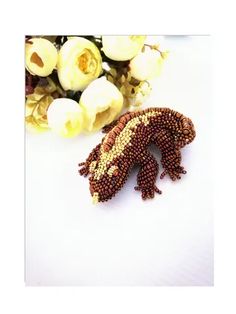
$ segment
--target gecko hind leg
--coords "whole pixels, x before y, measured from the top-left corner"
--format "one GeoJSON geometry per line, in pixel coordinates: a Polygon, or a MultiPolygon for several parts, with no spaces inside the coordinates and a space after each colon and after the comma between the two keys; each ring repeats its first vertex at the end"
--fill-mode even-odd
{"type": "Polygon", "coordinates": [[[141,191],[141,195],[144,200],[150,198],[154,198],[155,194],[155,192],[159,194],[162,194],[161,190],[159,190],[155,184],[159,169],[159,166],[155,158],[148,152],[142,154],[137,161],[137,163],[141,165],[137,178],[137,184],[138,184],[134,189],[137,191],[141,191]]]}
{"type": "Polygon", "coordinates": [[[174,140],[171,134],[166,130],[160,130],[162,131],[158,132],[153,140],[153,142],[160,150],[162,155],[161,162],[164,169],[160,176],[160,179],[162,179],[168,174],[173,182],[174,181],[181,179],[181,174],[186,174],[187,172],[181,164],[181,154],[180,149],[176,148],[174,140]]]}

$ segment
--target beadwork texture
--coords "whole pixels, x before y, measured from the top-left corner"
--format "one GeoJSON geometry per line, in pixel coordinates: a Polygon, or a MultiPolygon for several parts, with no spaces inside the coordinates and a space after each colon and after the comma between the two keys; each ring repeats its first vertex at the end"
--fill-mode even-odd
{"type": "Polygon", "coordinates": [[[94,203],[107,201],[113,197],[123,186],[133,166],[139,164],[140,168],[137,178],[137,185],[134,190],[140,191],[143,199],[154,198],[155,192],[161,194],[161,191],[157,188],[155,184],[158,173],[159,166],[155,158],[147,149],[149,144],[153,143],[161,150],[161,162],[164,170],[160,177],[162,179],[167,173],[173,181],[181,178],[180,175],[187,173],[181,165],[181,154],[180,149],[186,145],[192,142],[196,135],[192,121],[183,115],[175,111],[168,108],[149,108],[144,110],[135,112],[127,112],[118,119],[102,129],[106,134],[101,143],[94,148],[84,163],[78,165],[82,167],[79,171],[80,175],[87,176],[89,173],[90,192],[93,198],[94,203]]]}

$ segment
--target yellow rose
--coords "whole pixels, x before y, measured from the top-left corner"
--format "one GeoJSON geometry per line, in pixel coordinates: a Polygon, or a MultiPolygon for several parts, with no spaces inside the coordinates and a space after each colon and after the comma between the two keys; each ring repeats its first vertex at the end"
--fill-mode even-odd
{"type": "Polygon", "coordinates": [[[107,57],[113,60],[120,61],[130,60],[131,59],[137,55],[141,50],[144,44],[144,42],[146,38],[146,36],[138,36],[132,35],[134,36],[102,36],[102,41],[103,47],[102,49],[107,57]]]}
{"type": "Polygon", "coordinates": [[[161,70],[161,67],[163,63],[163,59],[158,51],[149,49],[142,52],[141,52],[131,60],[129,66],[131,75],[136,79],[141,81],[151,79],[159,75],[161,70]]]}
{"type": "Polygon", "coordinates": [[[58,57],[57,49],[55,47],[49,40],[42,38],[31,38],[25,45],[25,65],[27,70],[33,75],[37,75],[43,77],[45,77],[51,74],[53,70],[56,66],[58,57]]]}
{"type": "Polygon", "coordinates": [[[84,90],[87,86],[90,83],[100,75],[102,70],[102,59],[99,51],[97,47],[90,41],[84,38],[80,37],[72,37],[63,45],[59,52],[59,55],[57,67],[59,80],[64,90],[71,90],[75,91],[84,90]]]}
{"type": "Polygon", "coordinates": [[[72,99],[64,98],[59,98],[54,100],[50,105],[47,111],[47,115],[48,125],[51,130],[59,135],[63,137],[73,137],[77,135],[81,132],[83,125],[83,112],[78,103],[72,99]]]}
{"type": "Polygon", "coordinates": [[[85,115],[86,120],[84,126],[86,131],[95,131],[100,129],[104,126],[112,122],[120,112],[122,108],[123,104],[123,96],[115,85],[111,83],[104,77],[102,77],[92,82],[84,91],[81,96],[80,101],[80,106],[84,109],[85,115]]]}

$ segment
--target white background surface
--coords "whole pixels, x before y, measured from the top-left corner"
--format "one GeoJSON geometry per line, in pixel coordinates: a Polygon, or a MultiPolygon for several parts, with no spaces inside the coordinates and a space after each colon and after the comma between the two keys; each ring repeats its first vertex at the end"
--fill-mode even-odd
{"type": "MultiPolygon", "coordinates": [[[[193,143],[182,150],[183,164],[188,172],[179,182],[172,182],[167,178],[157,181],[157,185],[163,192],[162,196],[156,195],[154,200],[142,202],[139,192],[132,190],[136,183],[137,170],[132,173],[122,191],[108,203],[92,206],[87,180],[77,174],[77,163],[84,160],[92,149],[102,138],[101,133],[90,136],[80,136],[71,140],[58,138],[50,133],[39,135],[26,134],[26,285],[213,285],[213,239],[211,151],[210,63],[210,37],[166,37],[161,39],[162,46],[171,50],[170,59],[164,64],[162,76],[154,83],[152,94],[144,106],[168,106],[192,118],[196,128],[197,136],[193,143]]],[[[160,159],[159,154],[155,153],[156,157],[160,159]]]]}

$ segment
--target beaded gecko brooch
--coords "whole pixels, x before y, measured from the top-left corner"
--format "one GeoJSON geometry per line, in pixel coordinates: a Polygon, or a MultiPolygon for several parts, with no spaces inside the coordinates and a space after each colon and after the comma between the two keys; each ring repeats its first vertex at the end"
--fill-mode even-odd
{"type": "Polygon", "coordinates": [[[162,157],[161,161],[164,171],[160,176],[161,180],[167,173],[173,181],[181,178],[179,175],[187,173],[181,165],[181,154],[180,149],[192,142],[196,135],[193,124],[190,119],[179,113],[168,108],[149,108],[144,110],[135,112],[127,112],[115,121],[104,127],[103,133],[107,133],[102,140],[91,152],[85,162],[79,164],[80,169],[79,173],[85,177],[89,174],[90,191],[94,203],[107,201],[113,197],[122,187],[126,181],[133,166],[137,164],[141,166],[137,178],[137,182],[136,191],[140,191],[143,199],[152,198],[154,197],[155,192],[162,194],[155,184],[158,173],[159,166],[153,155],[149,152],[147,148],[149,144],[153,143],[160,149],[162,157]]]}

